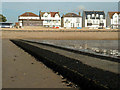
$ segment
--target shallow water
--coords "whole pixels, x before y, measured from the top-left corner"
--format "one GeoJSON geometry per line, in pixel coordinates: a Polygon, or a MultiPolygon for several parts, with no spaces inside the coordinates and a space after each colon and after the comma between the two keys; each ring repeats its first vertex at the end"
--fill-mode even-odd
{"type": "Polygon", "coordinates": [[[35,41],[45,43],[51,44],[59,46],[73,49],[83,51],[97,54],[106,55],[112,57],[120,57],[119,44],[120,41],[116,40],[32,40],[35,41]]]}
{"type": "Polygon", "coordinates": [[[95,48],[110,49],[114,49],[112,50],[116,49],[117,50],[119,45],[118,40],[38,40],[36,41],[40,41],[53,44],[62,46],[66,46],[75,47],[76,46],[77,47],[81,46],[85,47],[85,46],[90,48],[94,47],[95,48]]]}

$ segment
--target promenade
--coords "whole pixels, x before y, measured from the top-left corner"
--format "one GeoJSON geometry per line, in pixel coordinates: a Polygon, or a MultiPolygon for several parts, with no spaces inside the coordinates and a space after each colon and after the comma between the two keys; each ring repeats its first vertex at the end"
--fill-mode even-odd
{"type": "Polygon", "coordinates": [[[10,41],[8,39],[4,39],[2,42],[2,87],[5,88],[72,88],[61,82],[64,80],[58,75],[55,73],[50,69],[46,67],[43,63],[36,61],[36,59],[27,53],[23,51],[23,50],[19,48],[10,41]]]}

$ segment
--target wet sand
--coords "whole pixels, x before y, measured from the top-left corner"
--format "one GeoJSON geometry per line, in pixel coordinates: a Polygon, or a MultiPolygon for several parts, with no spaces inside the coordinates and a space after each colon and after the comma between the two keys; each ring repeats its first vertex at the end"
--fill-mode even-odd
{"type": "Polygon", "coordinates": [[[2,79],[3,79],[2,83],[2,87],[5,88],[69,88],[71,87],[67,87],[65,83],[62,83],[62,79],[59,75],[55,74],[52,70],[46,67],[43,63],[36,61],[36,59],[28,54],[29,53],[24,52],[23,50],[19,48],[7,39],[3,39],[2,44],[3,45],[2,50],[2,58],[3,56],[2,63],[2,79]]]}

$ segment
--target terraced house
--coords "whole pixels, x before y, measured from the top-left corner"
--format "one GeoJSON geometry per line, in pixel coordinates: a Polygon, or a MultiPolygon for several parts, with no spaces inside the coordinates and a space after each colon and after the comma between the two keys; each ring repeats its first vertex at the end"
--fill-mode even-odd
{"type": "Polygon", "coordinates": [[[61,25],[61,20],[60,13],[58,12],[41,12],[40,10],[40,18],[43,22],[43,26],[46,27],[60,27],[61,25]]]}
{"type": "Polygon", "coordinates": [[[42,26],[43,25],[43,21],[39,19],[41,18],[37,15],[31,12],[26,12],[21,15],[19,16],[18,17],[19,26],[23,27],[26,26],[42,26]]]}
{"type": "Polygon", "coordinates": [[[82,26],[82,18],[80,14],[80,13],[79,11],[79,15],[78,15],[74,13],[68,13],[62,16],[62,23],[61,21],[62,27],[69,28],[81,28],[82,26]]]}
{"type": "Polygon", "coordinates": [[[101,28],[105,28],[106,26],[106,20],[104,11],[83,11],[83,19],[82,17],[83,21],[82,20],[83,24],[83,27],[90,28],[97,28],[95,29],[101,28]]]}
{"type": "Polygon", "coordinates": [[[111,27],[113,29],[118,29],[120,26],[120,12],[108,12],[107,19],[107,27],[111,27]]]}

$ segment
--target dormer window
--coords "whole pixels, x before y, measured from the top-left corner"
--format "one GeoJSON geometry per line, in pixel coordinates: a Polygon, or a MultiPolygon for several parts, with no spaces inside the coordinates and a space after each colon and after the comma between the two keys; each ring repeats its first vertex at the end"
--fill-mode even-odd
{"type": "Polygon", "coordinates": [[[94,13],[93,15],[92,13],[92,17],[95,17],[94,13]]]}
{"type": "Polygon", "coordinates": [[[87,18],[90,19],[90,15],[87,15],[87,18]]]}
{"type": "Polygon", "coordinates": [[[55,17],[59,17],[59,15],[57,14],[55,14],[55,17]]]}
{"type": "Polygon", "coordinates": [[[103,15],[100,15],[100,19],[103,19],[103,15]]]}
{"type": "Polygon", "coordinates": [[[99,17],[98,13],[97,15],[96,13],[96,17],[99,17]]]}
{"type": "Polygon", "coordinates": [[[54,15],[57,16],[58,16],[58,14],[54,15]]]}
{"type": "Polygon", "coordinates": [[[48,14],[46,13],[45,12],[44,17],[48,17],[48,14]]]}
{"type": "Polygon", "coordinates": [[[117,18],[117,16],[114,17],[117,18]]]}

